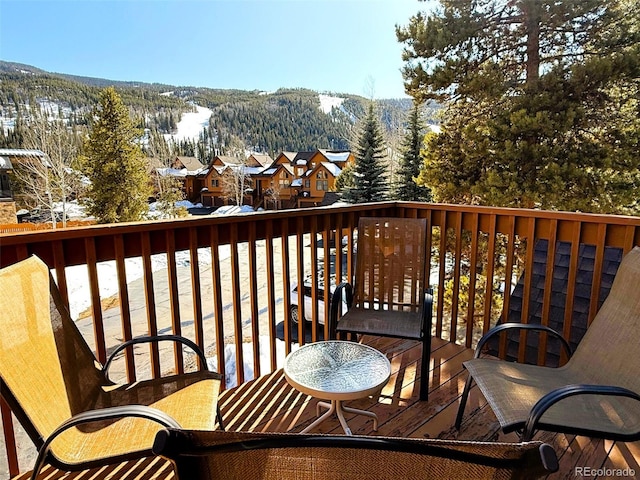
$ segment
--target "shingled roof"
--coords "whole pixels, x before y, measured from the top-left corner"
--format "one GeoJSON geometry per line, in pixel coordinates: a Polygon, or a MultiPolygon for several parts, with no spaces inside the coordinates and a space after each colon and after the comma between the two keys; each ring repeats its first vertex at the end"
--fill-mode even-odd
{"type": "MultiPolygon", "coordinates": [[[[579,244],[578,261],[573,301],[573,309],[571,324],[571,334],[569,342],[574,350],[587,330],[591,297],[596,249],[595,245],[579,244]]],[[[571,255],[571,244],[567,242],[557,242],[554,262],[550,310],[549,315],[549,326],[559,332],[563,331],[571,255]]],[[[530,303],[528,323],[541,323],[547,262],[548,240],[537,240],[534,248],[533,269],[531,278],[530,303]]],[[[608,295],[623,255],[622,248],[605,247],[598,303],[598,309],[608,295]]],[[[525,272],[523,272],[511,295],[507,320],[509,322],[521,322],[525,272]]],[[[533,364],[537,363],[537,335],[528,335],[524,362],[533,364]]],[[[557,341],[548,341],[546,366],[558,366],[560,346],[557,341]]],[[[519,334],[511,334],[507,342],[507,360],[517,360],[519,345],[519,334]]],[[[495,355],[498,343],[494,342],[489,348],[495,355]]]]}

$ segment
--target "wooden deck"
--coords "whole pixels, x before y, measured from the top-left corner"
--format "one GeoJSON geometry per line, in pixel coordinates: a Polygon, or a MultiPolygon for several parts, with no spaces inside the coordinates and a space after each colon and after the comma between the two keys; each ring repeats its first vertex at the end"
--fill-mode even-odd
{"type": "MultiPolygon", "coordinates": [[[[372,421],[366,417],[347,415],[347,420],[354,434],[494,441],[518,441],[516,434],[503,435],[499,430],[499,423],[476,387],[471,391],[461,431],[457,431],[452,427],[466,376],[462,363],[472,357],[472,350],[437,339],[433,339],[429,402],[418,401],[417,367],[421,353],[420,343],[416,342],[371,337],[363,340],[388,355],[392,368],[391,378],[379,396],[348,403],[354,407],[375,412],[380,420],[378,432],[372,431],[372,421]]],[[[316,418],[316,399],[300,393],[288,385],[281,369],[222,393],[221,408],[227,430],[274,431],[300,431],[316,418]]],[[[626,443],[596,440],[578,436],[541,432],[535,438],[550,444],[555,448],[560,464],[560,471],[548,478],[583,478],[576,471],[576,467],[595,469],[632,469],[640,476],[640,442],[626,443]]],[[[168,463],[156,458],[70,474],[46,468],[41,477],[49,480],[60,479],[107,479],[114,478],[130,480],[157,479],[161,480],[174,478],[171,467],[168,463]]],[[[343,434],[339,422],[335,419],[324,422],[314,430],[318,433],[343,434]]],[[[589,476],[584,478],[609,478],[613,475],[589,476]]],[[[23,474],[16,478],[27,480],[29,475],[23,474]]]]}

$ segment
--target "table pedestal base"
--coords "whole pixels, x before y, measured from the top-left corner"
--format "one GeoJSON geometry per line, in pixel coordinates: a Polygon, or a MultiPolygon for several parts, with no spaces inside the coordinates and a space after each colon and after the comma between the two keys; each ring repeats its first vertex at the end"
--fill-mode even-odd
{"type": "Polygon", "coordinates": [[[301,433],[307,433],[311,430],[330,417],[335,413],[338,418],[343,429],[346,435],[353,435],[347,424],[344,414],[346,412],[365,416],[373,418],[373,430],[377,432],[378,422],[376,413],[344,406],[342,400],[332,400],[331,403],[320,401],[317,404],[317,414],[320,415],[320,407],[327,409],[329,410],[301,431],[301,433]]]}

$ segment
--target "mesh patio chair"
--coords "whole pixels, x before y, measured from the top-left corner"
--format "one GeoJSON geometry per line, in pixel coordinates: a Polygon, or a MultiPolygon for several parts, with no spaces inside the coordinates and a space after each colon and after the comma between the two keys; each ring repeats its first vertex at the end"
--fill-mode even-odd
{"type": "Polygon", "coordinates": [[[530,440],[538,429],[623,441],[634,441],[640,438],[640,365],[635,354],[640,343],[640,295],[637,288],[640,283],[640,247],[635,247],[623,259],[616,274],[611,290],[572,356],[568,343],[560,334],[543,325],[510,323],[500,325],[491,330],[479,341],[474,359],[464,363],[469,373],[461,400],[455,425],[459,430],[470,387],[474,379],[497,417],[504,432],[521,431],[521,440],[530,440]],[[515,363],[488,358],[479,358],[483,347],[488,340],[501,331],[515,329],[543,331],[560,338],[570,357],[566,364],[557,368],[515,363]]]}
{"type": "Polygon", "coordinates": [[[347,478],[351,480],[411,480],[429,478],[488,479],[534,479],[558,470],[556,454],[549,445],[539,442],[515,443],[488,443],[464,441],[451,441],[428,439],[325,435],[308,435],[291,433],[210,432],[169,429],[158,432],[153,452],[173,461],[179,479],[273,480],[335,480],[347,478]]]}
{"type": "Polygon", "coordinates": [[[359,221],[358,230],[355,277],[353,285],[347,282],[338,285],[332,297],[330,315],[330,336],[335,339],[341,333],[366,334],[420,340],[422,344],[420,399],[427,400],[428,392],[430,349],[431,344],[432,290],[426,286],[429,259],[426,250],[426,239],[427,224],[426,219],[378,218],[362,217],[359,221]],[[343,295],[349,310],[339,318],[343,295]]]}
{"type": "Polygon", "coordinates": [[[203,371],[126,384],[116,384],[108,379],[107,369],[111,359],[127,345],[149,341],[168,340],[185,344],[195,350],[206,366],[206,358],[194,343],[181,337],[169,336],[137,338],[115,350],[105,366],[99,364],[69,315],[46,265],[35,256],[0,270],[0,377],[0,392],[38,449],[38,456],[31,478],[35,478],[45,462],[65,470],[75,470],[149,456],[156,433],[164,427],[214,429],[221,419],[217,403],[221,377],[215,372],[203,371]]]}

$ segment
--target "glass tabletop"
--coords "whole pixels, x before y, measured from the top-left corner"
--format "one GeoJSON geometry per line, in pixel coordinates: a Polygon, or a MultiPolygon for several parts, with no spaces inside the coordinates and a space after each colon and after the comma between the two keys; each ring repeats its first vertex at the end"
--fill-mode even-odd
{"type": "Polygon", "coordinates": [[[390,364],[385,355],[371,347],[353,342],[337,341],[323,341],[304,345],[297,350],[290,353],[285,360],[284,369],[285,375],[289,381],[302,391],[317,396],[324,394],[329,394],[326,398],[338,397],[342,395],[357,394],[354,398],[367,395],[378,389],[388,381],[390,374],[390,364]]]}

